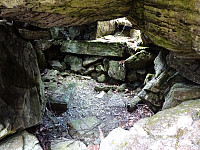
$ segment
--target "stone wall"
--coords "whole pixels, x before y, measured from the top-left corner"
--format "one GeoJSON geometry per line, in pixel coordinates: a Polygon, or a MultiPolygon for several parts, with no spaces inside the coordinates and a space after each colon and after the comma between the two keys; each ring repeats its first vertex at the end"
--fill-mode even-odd
{"type": "Polygon", "coordinates": [[[5,24],[0,24],[0,55],[1,53],[0,62],[0,139],[8,134],[15,132],[19,130],[27,128],[37,124],[41,121],[43,105],[44,101],[42,85],[40,74],[37,64],[36,54],[32,47],[31,43],[27,42],[16,36],[14,32],[15,32],[13,27],[5,24]]]}

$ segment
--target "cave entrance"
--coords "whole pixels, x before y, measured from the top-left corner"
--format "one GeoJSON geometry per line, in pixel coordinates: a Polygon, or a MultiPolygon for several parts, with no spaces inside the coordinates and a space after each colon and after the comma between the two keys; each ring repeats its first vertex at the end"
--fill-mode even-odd
{"type": "MultiPolygon", "coordinates": [[[[98,22],[88,25],[63,28],[58,28],[54,27],[49,30],[53,39],[45,39],[33,40],[33,45],[36,50],[38,57],[38,61],[44,86],[47,104],[42,124],[36,130],[36,135],[42,144],[43,148],[47,148],[52,141],[64,139],[74,139],[82,141],[87,145],[99,145],[102,137],[107,135],[113,128],[121,127],[128,130],[139,119],[152,116],[153,112],[139,100],[132,98],[141,90],[145,83],[146,76],[151,78],[154,71],[153,62],[158,53],[142,42],[140,31],[133,28],[131,23],[125,18],[121,18],[115,20],[98,22]],[[135,103],[136,108],[129,108],[129,102],[135,103]]],[[[23,35],[23,29],[20,34],[23,35]]]]}

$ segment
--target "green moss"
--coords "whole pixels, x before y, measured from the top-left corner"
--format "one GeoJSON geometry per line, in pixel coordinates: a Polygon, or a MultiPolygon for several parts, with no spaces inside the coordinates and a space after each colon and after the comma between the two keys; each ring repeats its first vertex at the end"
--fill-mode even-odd
{"type": "Polygon", "coordinates": [[[128,144],[125,140],[124,143],[121,143],[118,149],[119,150],[123,149],[127,144],[128,144]]]}
{"type": "Polygon", "coordinates": [[[176,136],[177,141],[176,139],[175,149],[178,149],[178,145],[180,137],[181,137],[188,132],[186,130],[178,129],[176,136]]]}

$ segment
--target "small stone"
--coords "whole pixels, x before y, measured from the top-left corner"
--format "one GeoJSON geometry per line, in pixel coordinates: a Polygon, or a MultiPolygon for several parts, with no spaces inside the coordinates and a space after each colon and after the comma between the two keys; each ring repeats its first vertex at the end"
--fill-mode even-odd
{"type": "Polygon", "coordinates": [[[62,27],[52,27],[51,29],[50,27],[51,38],[54,39],[67,39],[69,35],[66,35],[62,33],[66,32],[64,28],[62,27]]]}
{"type": "Polygon", "coordinates": [[[115,19],[116,24],[118,25],[125,26],[132,27],[132,23],[125,17],[121,18],[115,19]]]}
{"type": "Polygon", "coordinates": [[[142,42],[140,30],[132,29],[130,29],[130,36],[133,40],[137,42],[137,43],[142,42]]]}
{"type": "Polygon", "coordinates": [[[100,91],[102,92],[94,97],[98,98],[103,98],[106,93],[103,91],[100,91]]]}
{"type": "Polygon", "coordinates": [[[128,82],[131,82],[129,83],[137,81],[138,79],[137,74],[135,70],[130,70],[132,71],[127,70],[127,78],[128,82]]]}
{"type": "Polygon", "coordinates": [[[101,77],[101,75],[100,71],[99,73],[96,72],[92,72],[91,75],[92,78],[97,79],[100,75],[101,77]]]}
{"type": "Polygon", "coordinates": [[[124,81],[126,76],[126,71],[124,63],[119,61],[109,61],[109,66],[108,75],[113,78],[117,80],[119,80],[124,81]]]}
{"type": "Polygon", "coordinates": [[[68,29],[71,41],[72,40],[76,37],[79,36],[80,36],[81,32],[80,28],[75,26],[71,26],[73,27],[69,27],[68,29]]]}
{"type": "Polygon", "coordinates": [[[52,70],[46,69],[46,71],[45,72],[47,73],[44,73],[43,77],[42,75],[42,81],[45,82],[51,82],[58,81],[57,77],[59,73],[60,72],[56,70],[52,70]]]}
{"type": "Polygon", "coordinates": [[[95,67],[94,66],[90,66],[83,74],[85,75],[89,75],[90,74],[94,71],[95,71],[95,67]]]}
{"type": "Polygon", "coordinates": [[[82,58],[80,58],[76,56],[70,55],[66,55],[64,59],[64,63],[65,62],[72,68],[70,69],[76,72],[82,70],[82,62],[83,64],[82,58]]]}
{"type": "Polygon", "coordinates": [[[109,60],[110,59],[107,58],[103,59],[103,63],[105,72],[107,72],[109,68],[109,60]]]}
{"type": "Polygon", "coordinates": [[[113,34],[116,29],[116,25],[115,22],[117,21],[113,20],[109,20],[111,21],[98,21],[97,25],[97,29],[96,38],[99,38],[106,35],[113,34]]]}
{"type": "Polygon", "coordinates": [[[100,75],[98,78],[97,76],[97,81],[100,83],[104,83],[106,80],[106,76],[107,75],[104,74],[100,75]]]}
{"type": "Polygon", "coordinates": [[[104,70],[103,66],[101,65],[97,65],[96,69],[94,69],[98,72],[103,72],[104,70]]]}
{"type": "Polygon", "coordinates": [[[89,130],[90,131],[86,133],[88,134],[92,134],[94,131],[95,130],[91,130],[94,126],[95,125],[96,125],[101,122],[100,121],[99,118],[98,120],[96,116],[87,116],[87,117],[79,119],[77,118],[70,120],[70,124],[74,129],[78,131],[79,134],[85,134],[85,131],[89,130]]]}
{"type": "Polygon", "coordinates": [[[128,104],[131,108],[135,108],[138,103],[142,101],[141,98],[137,97],[139,96],[134,96],[128,103],[128,104]]]}
{"type": "Polygon", "coordinates": [[[37,40],[33,41],[35,42],[35,48],[38,50],[44,51],[50,48],[53,44],[52,40],[44,40],[40,39],[42,40],[37,40]]]}
{"type": "Polygon", "coordinates": [[[0,125],[0,130],[1,132],[4,128],[4,127],[1,123],[0,125]]]}
{"type": "Polygon", "coordinates": [[[125,91],[126,85],[126,83],[123,83],[123,84],[118,87],[117,86],[117,91],[120,92],[121,92],[125,91]]]}
{"type": "Polygon", "coordinates": [[[49,63],[53,69],[60,71],[64,71],[65,67],[57,60],[53,61],[49,61],[49,63]]]}

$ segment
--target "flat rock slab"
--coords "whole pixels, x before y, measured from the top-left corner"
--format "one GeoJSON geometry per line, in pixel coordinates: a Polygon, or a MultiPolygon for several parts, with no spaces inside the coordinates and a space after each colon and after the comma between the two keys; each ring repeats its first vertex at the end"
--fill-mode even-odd
{"type": "Polygon", "coordinates": [[[192,99],[199,99],[200,97],[200,86],[195,85],[191,85],[182,83],[177,83],[173,85],[169,92],[165,97],[165,103],[164,101],[163,108],[161,109],[166,109],[177,106],[179,104],[185,101],[192,99]]]}
{"type": "Polygon", "coordinates": [[[117,42],[111,43],[106,43],[99,41],[91,41],[87,42],[81,41],[71,40],[67,40],[69,41],[65,41],[62,43],[61,50],[62,52],[66,52],[76,54],[94,55],[103,56],[108,56],[123,57],[124,55],[125,50],[126,46],[125,43],[115,43],[117,42]]]}

